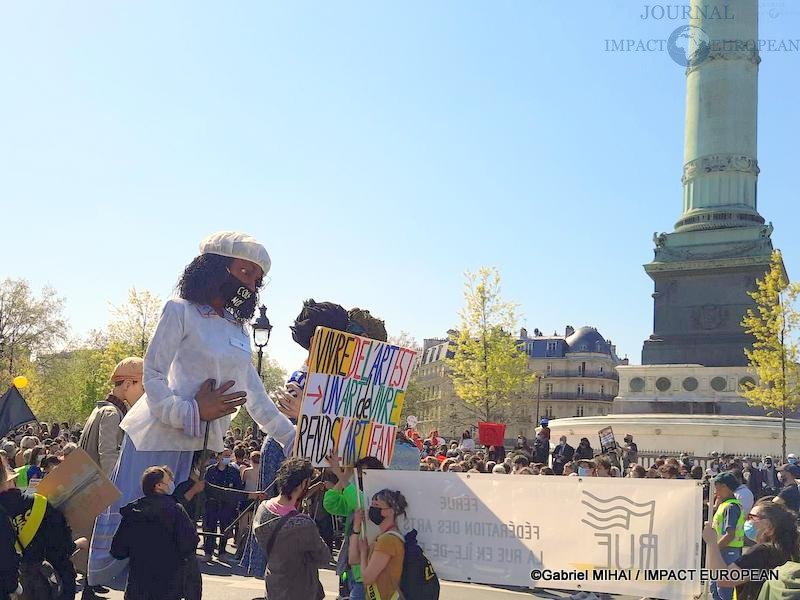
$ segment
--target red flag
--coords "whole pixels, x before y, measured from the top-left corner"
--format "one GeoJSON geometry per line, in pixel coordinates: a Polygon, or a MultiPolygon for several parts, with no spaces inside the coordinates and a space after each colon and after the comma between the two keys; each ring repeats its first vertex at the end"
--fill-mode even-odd
{"type": "Polygon", "coordinates": [[[506,425],[504,424],[484,422],[478,422],[480,444],[487,446],[503,446],[505,434],[506,425]]]}

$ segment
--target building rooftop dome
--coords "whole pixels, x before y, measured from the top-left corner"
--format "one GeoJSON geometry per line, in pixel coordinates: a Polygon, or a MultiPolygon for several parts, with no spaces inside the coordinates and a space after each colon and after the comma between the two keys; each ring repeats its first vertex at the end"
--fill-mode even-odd
{"type": "Polygon", "coordinates": [[[566,338],[566,343],[569,348],[568,352],[590,352],[601,353],[611,355],[611,350],[608,343],[600,333],[593,327],[585,326],[579,328],[566,338]]]}

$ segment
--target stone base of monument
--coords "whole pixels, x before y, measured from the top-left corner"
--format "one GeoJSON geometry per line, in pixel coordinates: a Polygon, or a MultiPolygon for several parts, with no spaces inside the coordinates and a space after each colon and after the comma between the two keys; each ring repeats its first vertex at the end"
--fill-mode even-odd
{"type": "MultiPolygon", "coordinates": [[[[575,446],[581,437],[587,437],[595,451],[599,452],[598,430],[611,426],[617,441],[621,445],[626,434],[632,435],[641,453],[655,452],[676,456],[683,452],[700,457],[710,456],[712,452],[729,453],[741,456],[781,456],[781,419],[771,417],[651,414],[616,414],[605,416],[565,418],[550,420],[551,440],[557,441],[561,435],[566,435],[570,444],[575,446]]],[[[787,424],[787,452],[800,452],[800,420],[788,419],[787,424]]]]}

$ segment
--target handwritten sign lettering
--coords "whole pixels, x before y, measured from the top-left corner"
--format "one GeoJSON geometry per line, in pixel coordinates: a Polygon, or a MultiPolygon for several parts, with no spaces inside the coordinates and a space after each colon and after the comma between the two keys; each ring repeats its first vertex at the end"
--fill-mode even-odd
{"type": "Polygon", "coordinates": [[[310,459],[315,466],[327,466],[326,456],[334,450],[342,465],[352,466],[358,459],[372,455],[388,465],[391,459],[398,424],[416,352],[410,349],[336,330],[320,327],[313,336],[309,356],[308,373],[301,412],[297,427],[295,454],[310,459]]]}

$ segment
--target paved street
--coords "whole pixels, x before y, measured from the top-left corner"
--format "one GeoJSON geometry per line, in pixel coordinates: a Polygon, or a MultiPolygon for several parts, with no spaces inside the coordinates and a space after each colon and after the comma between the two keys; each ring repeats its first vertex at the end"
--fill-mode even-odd
{"type": "MultiPolygon", "coordinates": [[[[215,561],[209,565],[201,561],[201,568],[203,572],[204,600],[250,600],[264,596],[264,584],[262,580],[242,576],[237,567],[215,561]]],[[[539,593],[534,596],[529,592],[520,592],[497,589],[485,586],[457,583],[443,582],[442,592],[440,596],[441,600],[509,600],[535,597],[557,599],[567,595],[562,593],[539,593]]],[[[334,600],[337,596],[338,587],[335,572],[328,570],[322,570],[321,579],[326,593],[325,600],[334,600]]],[[[107,597],[111,600],[123,600],[123,592],[112,591],[107,597]]]]}

